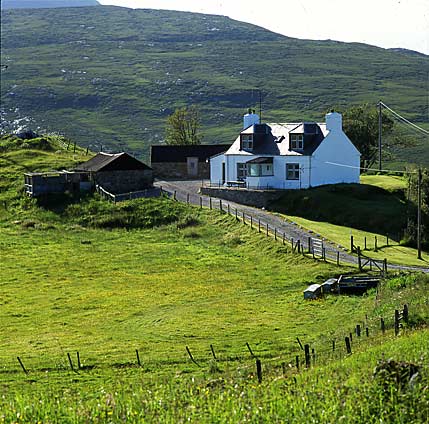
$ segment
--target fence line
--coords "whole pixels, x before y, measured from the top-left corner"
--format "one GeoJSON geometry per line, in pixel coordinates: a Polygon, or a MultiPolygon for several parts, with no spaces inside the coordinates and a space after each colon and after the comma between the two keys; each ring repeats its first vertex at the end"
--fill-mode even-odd
{"type": "MultiPolygon", "coordinates": [[[[238,362],[247,367],[254,366],[242,363],[247,360],[262,359],[267,363],[280,368],[279,360],[283,371],[287,362],[290,369],[300,372],[301,368],[308,368],[334,360],[342,359],[353,354],[357,347],[367,340],[382,340],[380,336],[390,337],[390,332],[397,336],[404,327],[403,323],[408,324],[409,320],[409,307],[405,303],[402,310],[395,309],[393,318],[388,320],[378,317],[361,319],[351,331],[339,332],[334,338],[327,335],[320,336],[312,343],[303,343],[297,337],[296,352],[290,351],[283,357],[282,352],[265,354],[261,355],[250,346],[249,342],[243,343],[241,355],[230,355],[217,345],[217,354],[212,343],[204,352],[204,357],[199,356],[202,352],[191,353],[190,347],[184,346],[183,353],[187,352],[190,361],[199,367],[203,365],[210,366],[211,357],[217,362],[238,362]]],[[[23,373],[27,375],[33,372],[44,372],[51,371],[64,372],[69,370],[75,373],[92,370],[96,366],[115,368],[134,367],[141,367],[145,360],[141,357],[138,349],[131,350],[126,362],[103,363],[87,365],[81,362],[81,352],[76,351],[77,361],[75,365],[70,353],[61,349],[60,362],[57,355],[52,355],[50,367],[38,360],[37,365],[33,364],[40,356],[21,355],[14,358],[4,356],[0,357],[0,374],[23,373]]],[[[161,360],[150,361],[160,365],[169,365],[186,364],[189,360],[161,360]]],[[[97,356],[106,357],[105,352],[98,352],[97,356]]],[[[110,355],[112,361],[117,356],[110,355]]]]}
{"type": "MultiPolygon", "coordinates": [[[[307,243],[300,237],[296,238],[286,235],[285,231],[246,212],[230,206],[229,201],[194,194],[186,193],[186,195],[174,191],[173,199],[179,201],[196,204],[202,207],[205,203],[211,210],[216,209],[235,217],[237,220],[250,225],[252,229],[258,228],[258,232],[262,232],[278,241],[280,240],[284,245],[286,241],[291,245],[293,253],[307,254],[318,260],[329,261],[340,266],[342,258],[347,265],[354,265],[358,267],[361,272],[365,271],[365,267],[371,271],[373,270],[378,271],[383,275],[387,273],[387,260],[375,260],[361,254],[362,261],[357,258],[350,257],[351,260],[345,260],[340,250],[335,249],[324,243],[322,239],[307,237],[307,243]],[[304,248],[305,244],[307,244],[307,249],[304,248]]],[[[171,197],[171,193],[161,188],[161,191],[171,197]]]]}

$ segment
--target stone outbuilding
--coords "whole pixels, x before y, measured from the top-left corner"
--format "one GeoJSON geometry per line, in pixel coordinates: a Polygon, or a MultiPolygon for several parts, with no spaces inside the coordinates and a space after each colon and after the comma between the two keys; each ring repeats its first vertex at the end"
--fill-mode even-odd
{"type": "Polygon", "coordinates": [[[210,157],[223,153],[229,149],[230,145],[214,144],[216,145],[163,145],[151,146],[151,164],[155,177],[161,179],[208,179],[210,176],[210,157]]]}
{"type": "Polygon", "coordinates": [[[153,181],[153,172],[151,168],[142,162],[125,152],[113,154],[101,152],[89,160],[76,167],[75,171],[80,172],[87,172],[89,175],[89,180],[95,184],[100,186],[107,191],[114,194],[143,190],[152,187],[153,181]]]}

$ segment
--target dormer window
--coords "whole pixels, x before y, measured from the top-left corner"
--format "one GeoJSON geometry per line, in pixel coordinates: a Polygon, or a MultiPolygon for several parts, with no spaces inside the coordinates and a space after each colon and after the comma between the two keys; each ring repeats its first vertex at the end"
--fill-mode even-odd
{"type": "Polygon", "coordinates": [[[290,134],[290,149],[303,150],[304,146],[304,135],[302,134],[290,134]]]}
{"type": "Polygon", "coordinates": [[[253,134],[242,134],[241,137],[241,149],[244,150],[253,150],[253,134]]]}

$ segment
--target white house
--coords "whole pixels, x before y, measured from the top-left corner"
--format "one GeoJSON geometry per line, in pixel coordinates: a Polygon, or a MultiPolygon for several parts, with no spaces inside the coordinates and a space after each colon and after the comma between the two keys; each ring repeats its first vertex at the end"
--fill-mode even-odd
{"type": "Polygon", "coordinates": [[[236,185],[242,185],[251,188],[298,189],[318,186],[326,184],[347,183],[359,183],[360,177],[360,153],[342,130],[342,115],[335,112],[327,113],[326,118],[326,123],[304,122],[300,123],[279,123],[261,124],[257,113],[249,113],[244,116],[244,128],[229,149],[225,152],[210,158],[210,179],[212,184],[229,186],[236,185]]]}

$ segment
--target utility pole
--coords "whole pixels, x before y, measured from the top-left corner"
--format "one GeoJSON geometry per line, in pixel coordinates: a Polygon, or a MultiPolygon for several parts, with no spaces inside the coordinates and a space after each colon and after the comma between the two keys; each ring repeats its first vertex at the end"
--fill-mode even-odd
{"type": "Polygon", "coordinates": [[[383,170],[382,169],[382,104],[381,99],[378,104],[379,119],[378,120],[378,159],[379,171],[383,170]]]}
{"type": "Polygon", "coordinates": [[[418,255],[418,259],[422,259],[421,252],[421,214],[422,198],[421,193],[422,177],[422,173],[421,168],[419,168],[418,173],[418,201],[417,222],[417,243],[418,255]]]}

